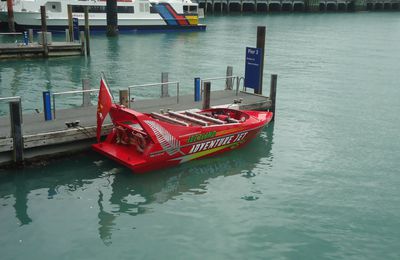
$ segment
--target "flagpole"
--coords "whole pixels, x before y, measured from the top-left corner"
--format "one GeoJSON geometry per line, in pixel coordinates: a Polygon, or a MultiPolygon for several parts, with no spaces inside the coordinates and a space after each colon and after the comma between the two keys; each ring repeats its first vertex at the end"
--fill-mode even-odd
{"type": "Polygon", "coordinates": [[[105,81],[108,89],[111,95],[113,103],[115,103],[115,101],[112,91],[111,91],[106,77],[104,72],[102,70],[101,75],[102,73],[102,77],[105,81]]]}

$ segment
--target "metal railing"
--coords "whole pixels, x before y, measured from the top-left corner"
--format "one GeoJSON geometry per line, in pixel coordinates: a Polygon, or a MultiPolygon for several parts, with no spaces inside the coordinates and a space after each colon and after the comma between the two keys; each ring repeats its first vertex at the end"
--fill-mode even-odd
{"type": "Polygon", "coordinates": [[[128,86],[128,106],[130,109],[131,95],[131,89],[141,87],[148,87],[159,86],[172,85],[176,85],[177,93],[177,103],[179,103],[179,84],[181,84],[177,81],[173,82],[169,82],[157,83],[144,84],[140,85],[136,85],[128,86]]]}
{"type": "Polygon", "coordinates": [[[72,94],[88,93],[95,92],[99,92],[99,89],[91,89],[87,90],[80,90],[70,91],[60,92],[52,93],[53,109],[53,118],[56,119],[56,96],[72,94]]]}
{"type": "Polygon", "coordinates": [[[0,102],[9,102],[15,100],[21,101],[21,97],[19,96],[15,96],[11,97],[0,97],[0,102]]]}
{"type": "Polygon", "coordinates": [[[243,77],[235,76],[226,76],[224,77],[218,77],[201,79],[200,81],[200,85],[201,97],[203,94],[204,82],[209,81],[222,80],[226,80],[226,88],[224,89],[229,89],[227,85],[228,85],[228,80],[232,80],[232,86],[236,83],[236,96],[238,96],[240,83],[243,77]]]}

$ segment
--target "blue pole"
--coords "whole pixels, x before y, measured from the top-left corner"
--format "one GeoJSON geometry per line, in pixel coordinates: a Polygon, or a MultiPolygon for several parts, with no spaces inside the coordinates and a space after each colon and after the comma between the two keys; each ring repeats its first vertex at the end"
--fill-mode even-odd
{"type": "Polygon", "coordinates": [[[200,84],[201,81],[199,77],[195,78],[194,79],[194,101],[196,102],[201,101],[200,84]]]}
{"type": "Polygon", "coordinates": [[[44,113],[45,121],[47,121],[52,120],[51,105],[51,96],[50,91],[44,91],[43,93],[43,97],[44,113]]]}

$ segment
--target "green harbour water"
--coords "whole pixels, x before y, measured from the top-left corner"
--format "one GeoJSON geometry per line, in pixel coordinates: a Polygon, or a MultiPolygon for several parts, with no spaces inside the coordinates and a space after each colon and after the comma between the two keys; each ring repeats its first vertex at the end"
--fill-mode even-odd
{"type": "MultiPolygon", "coordinates": [[[[198,33],[169,33],[122,35],[116,38],[92,35],[92,56],[18,61],[0,61],[0,96],[22,95],[24,113],[33,113],[35,108],[42,109],[41,92],[48,89],[55,92],[80,89],[81,78],[89,78],[93,88],[98,87],[101,71],[105,72],[114,94],[129,85],[160,82],[161,72],[169,72],[170,81],[180,80],[183,93],[192,93],[194,76],[202,78],[224,76],[228,65],[234,66],[234,74],[243,75],[245,46],[256,46],[256,26],[267,25],[264,94],[269,94],[269,77],[272,72],[278,74],[276,121],[262,131],[261,135],[244,148],[211,158],[190,162],[177,167],[142,175],[132,175],[129,170],[91,151],[21,169],[0,169],[0,259],[400,259],[400,16],[398,12],[358,13],[290,14],[227,16],[209,16],[204,21],[208,26],[207,31],[198,33]]],[[[57,104],[61,107],[77,106],[81,100],[79,96],[61,100],[57,104]]],[[[160,93],[157,89],[137,92],[137,98],[151,98],[160,93]]],[[[7,115],[7,105],[0,103],[0,115],[7,115]]],[[[14,38],[0,36],[0,42],[14,41],[14,38]]]]}

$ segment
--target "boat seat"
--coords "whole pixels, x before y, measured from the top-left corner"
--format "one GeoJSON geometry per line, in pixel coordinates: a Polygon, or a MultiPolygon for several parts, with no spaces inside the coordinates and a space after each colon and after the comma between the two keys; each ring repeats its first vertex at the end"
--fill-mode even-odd
{"type": "Polygon", "coordinates": [[[152,114],[151,112],[152,117],[153,117],[160,120],[167,121],[165,122],[173,123],[185,126],[189,126],[189,124],[183,121],[173,118],[169,117],[165,115],[153,112],[152,114]]]}
{"type": "Polygon", "coordinates": [[[176,117],[192,122],[203,126],[208,126],[209,123],[206,122],[200,119],[199,119],[189,116],[172,111],[168,111],[168,115],[169,114],[176,117]]]}
{"type": "Polygon", "coordinates": [[[185,111],[186,114],[191,116],[194,117],[207,121],[212,122],[218,124],[225,124],[225,122],[221,120],[207,116],[200,114],[188,111],[185,111]]]}

